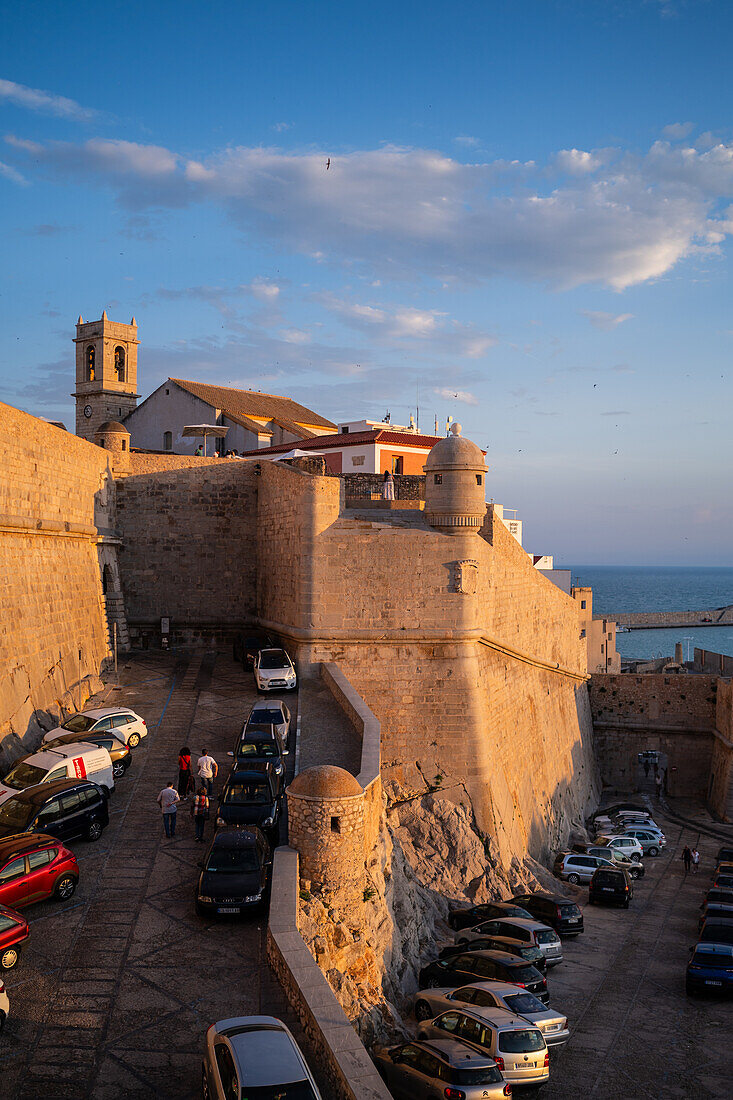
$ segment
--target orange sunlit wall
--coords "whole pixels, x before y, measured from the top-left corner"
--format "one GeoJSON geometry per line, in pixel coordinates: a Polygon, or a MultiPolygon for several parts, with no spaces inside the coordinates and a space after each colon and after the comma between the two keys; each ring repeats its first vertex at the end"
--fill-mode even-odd
{"type": "Polygon", "coordinates": [[[380,452],[380,474],[388,471],[393,472],[393,459],[402,458],[402,474],[424,474],[424,466],[429,452],[426,450],[421,453],[413,451],[389,451],[383,448],[380,452]]]}

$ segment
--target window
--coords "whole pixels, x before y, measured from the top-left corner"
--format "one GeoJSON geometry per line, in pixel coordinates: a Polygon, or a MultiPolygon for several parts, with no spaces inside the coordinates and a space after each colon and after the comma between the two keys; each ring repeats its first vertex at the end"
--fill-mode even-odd
{"type": "Polygon", "coordinates": [[[482,1043],[484,1029],[480,1022],[467,1017],[462,1017],[459,1032],[461,1037],[467,1040],[478,1044],[482,1043]]]}
{"type": "Polygon", "coordinates": [[[581,609],[585,610],[586,608],[586,600],[581,600],[581,609]]]}
{"type": "Polygon", "coordinates": [[[86,350],[86,381],[94,381],[96,376],[95,364],[96,354],[95,348],[93,345],[89,345],[86,350]]]}
{"type": "Polygon", "coordinates": [[[476,478],[476,482],[479,487],[483,484],[483,475],[477,473],[476,478]]]}
{"type": "Polygon", "coordinates": [[[114,353],[114,365],[117,381],[121,382],[125,382],[125,351],[123,347],[117,346],[114,353]]]}
{"type": "Polygon", "coordinates": [[[79,792],[78,798],[81,806],[95,804],[99,801],[99,796],[97,792],[94,788],[90,787],[79,792]]]}
{"type": "Polygon", "coordinates": [[[55,820],[60,814],[60,803],[58,799],[53,799],[42,808],[38,814],[36,819],[36,823],[41,825],[49,823],[55,820]]]}
{"type": "Polygon", "coordinates": [[[0,932],[6,932],[18,928],[19,922],[4,914],[0,914],[0,932]]]}
{"type": "Polygon", "coordinates": [[[164,434],[163,441],[164,450],[168,451],[172,450],[172,432],[167,430],[164,434]]]}
{"type": "Polygon", "coordinates": [[[124,452],[127,448],[127,441],[123,437],[122,442],[122,448],[121,448],[124,452]]]}
{"type": "Polygon", "coordinates": [[[584,629],[583,628],[580,632],[580,637],[581,639],[585,639],[586,637],[586,630],[584,629]]]}
{"type": "Polygon", "coordinates": [[[0,873],[0,884],[11,881],[21,876],[25,873],[25,857],[19,857],[7,864],[0,873]]]}
{"type": "Polygon", "coordinates": [[[61,808],[63,813],[68,814],[74,813],[78,811],[80,807],[80,801],[79,794],[74,791],[60,795],[61,808]]]}
{"type": "Polygon", "coordinates": [[[124,727],[130,724],[133,720],[127,714],[118,714],[111,717],[111,724],[112,728],[119,728],[124,727]]]}
{"type": "Polygon", "coordinates": [[[392,474],[402,475],[403,471],[403,456],[392,456],[392,474]]]}
{"type": "Polygon", "coordinates": [[[435,474],[434,477],[434,484],[438,485],[443,483],[442,482],[442,474],[435,474]]]}
{"type": "Polygon", "coordinates": [[[456,1012],[450,1012],[445,1014],[435,1021],[434,1025],[444,1031],[451,1033],[456,1032],[459,1025],[459,1021],[463,1018],[456,1012]]]}
{"type": "Polygon", "coordinates": [[[330,819],[330,828],[332,833],[340,833],[340,818],[337,816],[332,816],[330,819]]]}
{"type": "Polygon", "coordinates": [[[66,778],[66,770],[65,765],[61,767],[56,769],[48,775],[46,782],[51,782],[60,779],[66,778]]]}
{"type": "Polygon", "coordinates": [[[349,427],[347,426],[342,426],[341,429],[341,433],[344,434],[348,434],[349,432],[349,427]]]}
{"type": "Polygon", "coordinates": [[[52,849],[29,853],[29,867],[31,871],[46,865],[54,859],[57,854],[57,850],[52,849]]]}

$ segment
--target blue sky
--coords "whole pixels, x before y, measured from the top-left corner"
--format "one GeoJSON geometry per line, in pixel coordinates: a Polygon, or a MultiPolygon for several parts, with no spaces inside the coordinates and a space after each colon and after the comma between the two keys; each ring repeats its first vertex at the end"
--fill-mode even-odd
{"type": "Polygon", "coordinates": [[[0,213],[3,247],[0,341],[0,400],[73,425],[73,344],[76,316],[139,321],[139,389],[145,396],[167,375],[286,393],[333,419],[391,416],[404,423],[418,404],[423,430],[451,415],[487,450],[489,494],[523,517],[527,550],[590,563],[729,564],[732,538],[730,396],[733,151],[730,64],[733,10],[728,0],[518,0],[514,3],[229,3],[0,3],[0,213]]]}

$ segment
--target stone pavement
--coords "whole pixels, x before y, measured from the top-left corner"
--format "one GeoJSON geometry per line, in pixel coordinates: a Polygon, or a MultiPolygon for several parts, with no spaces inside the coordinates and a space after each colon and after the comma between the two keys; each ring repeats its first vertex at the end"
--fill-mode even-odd
{"type": "Polygon", "coordinates": [[[59,1099],[133,1097],[181,1098],[200,1096],[200,1063],[204,1032],[212,1021],[226,1016],[264,1012],[278,1015],[300,1032],[265,961],[265,915],[208,923],[194,915],[193,892],[204,847],[196,844],[186,803],[179,809],[176,839],[165,839],[156,796],[167,781],[177,776],[177,750],[187,742],[194,758],[206,746],[221,765],[217,789],[228,769],[227,755],[256,696],[251,675],[222,654],[136,654],[120,671],[120,687],[110,687],[94,702],[123,702],[147,718],[149,734],[135,751],[133,765],[119,783],[110,805],[111,822],[98,844],[73,844],[81,868],[77,895],[66,905],[49,902],[26,909],[32,932],[20,965],[5,978],[12,1009],[0,1045],[0,1094],[4,1100],[36,1100],[48,1093],[59,1099]]]}

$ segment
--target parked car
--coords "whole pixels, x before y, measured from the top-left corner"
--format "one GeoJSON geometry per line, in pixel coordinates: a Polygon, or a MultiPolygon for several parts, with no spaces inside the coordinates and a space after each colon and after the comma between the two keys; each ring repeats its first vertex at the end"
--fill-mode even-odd
{"type": "MultiPolygon", "coordinates": [[[[120,778],[125,773],[132,763],[132,754],[130,748],[121,740],[109,732],[103,732],[85,734],[83,743],[103,748],[109,753],[112,764],[113,775],[115,779],[120,778]]],[[[47,748],[51,749],[71,746],[80,744],[79,735],[72,733],[68,733],[45,743],[47,748]]]]}
{"type": "Polygon", "coordinates": [[[11,908],[0,904],[0,968],[7,971],[16,965],[21,955],[21,944],[27,940],[30,934],[28,923],[20,913],[11,908]]]}
{"type": "Polygon", "coordinates": [[[589,885],[589,904],[618,904],[627,909],[633,896],[633,887],[629,876],[623,869],[611,867],[600,867],[594,872],[589,885]]]}
{"type": "Polygon", "coordinates": [[[700,929],[707,918],[718,919],[724,918],[729,919],[733,919],[733,903],[724,903],[720,904],[716,903],[703,903],[698,923],[700,929]]]}
{"type": "Polygon", "coordinates": [[[259,651],[254,661],[253,668],[255,683],[258,692],[293,690],[297,690],[297,680],[296,671],[292,661],[286,651],[280,648],[267,648],[259,651]]]}
{"type": "Polygon", "coordinates": [[[214,836],[205,857],[199,865],[201,869],[196,889],[196,910],[199,915],[210,914],[239,914],[255,907],[261,907],[268,888],[272,861],[271,849],[261,830],[256,827],[223,827],[218,830],[214,836]]]}
{"type": "Polygon", "coordinates": [[[733,888],[711,886],[708,890],[704,900],[706,902],[729,903],[733,903],[733,888]]]}
{"type": "Polygon", "coordinates": [[[512,984],[498,981],[475,982],[453,990],[447,988],[423,990],[417,994],[414,1009],[415,1018],[421,1022],[435,1017],[443,1011],[457,1007],[475,1006],[479,1007],[502,1008],[522,1017],[540,1028],[548,1046],[563,1045],[569,1037],[566,1017],[542,1003],[535,995],[512,984]]]}
{"type": "Polygon", "coordinates": [[[421,1100],[434,1097],[459,1098],[463,1100],[495,1100],[512,1095],[511,1085],[506,1082],[494,1059],[475,1047],[451,1038],[439,1038],[428,1041],[414,1041],[390,1047],[376,1046],[372,1054],[377,1069],[395,1100],[421,1100]]]}
{"type": "Polygon", "coordinates": [[[251,731],[251,736],[245,731],[241,734],[234,751],[228,755],[235,757],[235,767],[247,768],[250,762],[259,764],[268,762],[282,785],[285,768],[281,740],[274,726],[269,726],[251,731]]]}
{"type": "Polygon", "coordinates": [[[658,856],[663,848],[666,844],[666,837],[650,830],[642,829],[635,827],[630,827],[625,830],[625,835],[632,837],[637,840],[642,845],[643,853],[652,857],[658,856]]]}
{"type": "Polygon", "coordinates": [[[276,774],[269,762],[248,762],[245,766],[238,764],[233,766],[220,793],[216,821],[218,827],[225,825],[250,825],[257,826],[265,831],[274,833],[279,825],[281,802],[281,777],[276,774]]]}
{"type": "Polygon", "coordinates": [[[585,883],[589,882],[596,869],[605,866],[612,867],[612,860],[587,854],[566,853],[559,853],[554,862],[553,873],[559,878],[572,884],[585,883]]]}
{"type": "Polygon", "coordinates": [[[10,1001],[3,981],[0,978],[0,1033],[3,1030],[10,1010],[10,1001]]]}
{"type": "Polygon", "coordinates": [[[292,1034],[283,1022],[271,1016],[245,1016],[221,1020],[211,1025],[206,1032],[204,1055],[202,1065],[202,1091],[204,1100],[234,1100],[254,1098],[288,1100],[321,1100],[321,1095],[312,1074],[292,1034]]]}
{"type": "Polygon", "coordinates": [[[645,875],[645,867],[641,861],[632,861],[630,857],[621,852],[618,848],[583,844],[578,844],[573,847],[573,851],[599,857],[608,860],[620,866],[627,871],[632,879],[637,879],[645,875]]]}
{"type": "Polygon", "coordinates": [[[712,887],[719,888],[728,891],[733,891],[733,875],[727,875],[717,872],[713,876],[713,880],[712,887]]]}
{"type": "Polygon", "coordinates": [[[724,861],[733,861],[733,847],[722,846],[718,851],[716,857],[716,863],[724,861]]]}
{"type": "Polygon", "coordinates": [[[0,838],[23,832],[43,832],[63,841],[83,836],[90,841],[98,840],[109,821],[107,797],[102,788],[89,781],[56,780],[26,789],[0,805],[0,838]]]}
{"type": "Polygon", "coordinates": [[[481,922],[496,917],[523,917],[530,918],[530,914],[520,906],[507,902],[492,902],[475,905],[468,908],[461,908],[450,910],[448,917],[448,925],[455,930],[472,927],[481,922]]]}
{"type": "Polygon", "coordinates": [[[562,961],[562,943],[556,932],[548,926],[530,918],[504,916],[493,920],[485,921],[469,930],[460,932],[456,937],[456,944],[466,944],[478,937],[489,936],[511,937],[515,940],[534,945],[543,953],[548,965],[553,965],[562,961]]]}
{"type": "Polygon", "coordinates": [[[290,745],[291,713],[288,707],[280,700],[270,699],[256,702],[250,712],[245,727],[271,724],[275,726],[282,742],[284,756],[289,752],[290,745]]]}
{"type": "Polygon", "coordinates": [[[503,952],[492,950],[473,951],[435,960],[421,969],[418,983],[420,988],[433,988],[462,985],[474,981],[499,980],[513,984],[529,990],[545,1003],[549,1000],[546,980],[535,967],[503,952]]]}
{"type": "Polygon", "coordinates": [[[20,757],[6,775],[0,790],[0,805],[21,791],[34,786],[60,779],[90,779],[110,793],[115,787],[111,758],[107,750],[96,746],[77,743],[70,747],[46,748],[38,752],[20,757]]]}
{"type": "Polygon", "coordinates": [[[51,897],[63,901],[68,900],[74,893],[80,876],[76,858],[59,840],[41,833],[21,833],[0,840],[0,903],[20,908],[51,897]]]}
{"type": "Polygon", "coordinates": [[[583,932],[584,928],[583,916],[579,906],[560,895],[539,891],[517,895],[512,900],[527,909],[535,919],[554,929],[558,934],[575,935],[583,932]]]}
{"type": "Polygon", "coordinates": [[[527,962],[536,967],[544,975],[547,968],[546,958],[541,950],[532,944],[508,937],[495,936],[497,937],[482,937],[463,944],[456,943],[448,945],[441,950],[439,957],[443,958],[466,951],[483,950],[494,950],[501,951],[527,962]]]}
{"type": "Polygon", "coordinates": [[[733,992],[733,944],[698,943],[693,952],[687,965],[686,976],[686,991],[688,995],[697,992],[713,993],[718,992],[723,994],[733,992]]]}
{"type": "Polygon", "coordinates": [[[634,823],[643,822],[653,825],[655,824],[649,811],[638,809],[634,810],[625,809],[616,811],[613,816],[615,821],[623,821],[630,824],[634,823]]]}
{"type": "Polygon", "coordinates": [[[601,834],[596,837],[596,843],[599,845],[613,848],[626,855],[635,862],[640,862],[644,853],[644,850],[640,842],[634,837],[609,833],[610,834],[601,834]]]}
{"type": "Polygon", "coordinates": [[[454,1008],[419,1026],[418,1037],[429,1040],[444,1037],[454,1037],[477,1047],[493,1058],[502,1075],[512,1086],[526,1085],[539,1086],[549,1080],[549,1054],[545,1040],[540,1029],[504,1009],[484,1007],[467,1007],[462,1009],[454,1008]]]}
{"type": "Polygon", "coordinates": [[[275,640],[266,632],[252,631],[248,632],[238,632],[235,636],[233,642],[233,659],[247,667],[251,667],[258,653],[261,649],[275,646],[275,640]]]}
{"type": "Polygon", "coordinates": [[[99,732],[111,732],[131,748],[137,748],[141,739],[147,735],[147,728],[145,720],[129,708],[118,707],[112,708],[93,709],[72,715],[59,726],[49,731],[44,737],[44,743],[52,740],[69,732],[81,735],[99,732]]]}
{"type": "Polygon", "coordinates": [[[720,874],[725,875],[733,875],[733,862],[729,861],[721,861],[717,863],[714,874],[716,876],[720,874]]]}
{"type": "Polygon", "coordinates": [[[255,741],[276,741],[279,747],[279,755],[284,758],[288,753],[286,740],[278,730],[277,726],[271,723],[255,723],[247,721],[241,732],[235,750],[235,757],[240,755],[239,746],[244,743],[255,741]]]}

